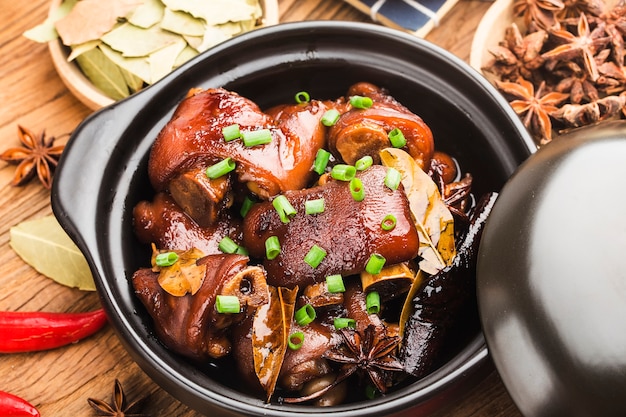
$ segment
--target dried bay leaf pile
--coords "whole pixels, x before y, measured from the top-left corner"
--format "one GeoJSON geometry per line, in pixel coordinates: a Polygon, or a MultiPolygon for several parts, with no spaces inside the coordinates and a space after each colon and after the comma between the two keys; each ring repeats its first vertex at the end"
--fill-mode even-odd
{"type": "Polygon", "coordinates": [[[25,32],[27,38],[40,42],[46,42],[59,38],[71,51],[68,61],[75,60],[85,75],[105,94],[115,100],[119,100],[158,80],[194,56],[227,39],[254,28],[263,14],[259,0],[64,0],[57,9],[51,11],[49,18],[43,23],[25,32]]]}

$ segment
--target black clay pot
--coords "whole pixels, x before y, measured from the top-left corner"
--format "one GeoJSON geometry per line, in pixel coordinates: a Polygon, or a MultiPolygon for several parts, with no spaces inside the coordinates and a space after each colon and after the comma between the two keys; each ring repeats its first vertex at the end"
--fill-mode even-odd
{"type": "Polygon", "coordinates": [[[434,132],[436,147],[458,158],[463,170],[474,174],[476,193],[499,190],[513,172],[535,149],[532,141],[517,117],[493,87],[469,66],[451,54],[415,37],[375,25],[340,22],[299,22],[264,28],[238,37],[215,47],[144,91],[94,114],[77,128],[65,151],[56,174],[52,195],[53,210],[61,224],[82,250],[91,266],[102,302],[123,344],[133,358],[154,381],[189,406],[211,416],[287,416],[295,413],[312,416],[351,416],[414,415],[419,410],[426,413],[452,401],[458,393],[472,387],[489,362],[476,308],[471,309],[455,331],[439,367],[426,377],[376,400],[323,409],[311,407],[268,404],[239,390],[231,366],[224,364],[199,369],[163,347],[152,334],[150,318],[133,294],[129,280],[134,271],[149,262],[149,249],[136,242],[131,225],[131,210],[139,200],[151,197],[152,191],[147,176],[147,155],[154,139],[188,89],[195,87],[226,87],[254,100],[263,108],[292,100],[295,92],[305,90],[314,98],[334,98],[344,94],[351,83],[367,81],[385,88],[398,100],[423,118],[434,132]]]}
{"type": "Polygon", "coordinates": [[[480,246],[478,268],[478,293],[485,334],[496,366],[514,401],[526,417],[546,417],[557,416],[580,417],[592,416],[615,417],[626,415],[626,227],[624,181],[626,177],[626,121],[614,121],[579,129],[557,138],[528,159],[504,187],[490,215],[480,246]]]}

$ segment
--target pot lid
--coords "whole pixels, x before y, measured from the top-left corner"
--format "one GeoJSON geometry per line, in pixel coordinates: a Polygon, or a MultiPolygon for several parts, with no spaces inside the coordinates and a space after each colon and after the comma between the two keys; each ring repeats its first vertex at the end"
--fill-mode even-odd
{"type": "Polygon", "coordinates": [[[523,163],[504,186],[489,217],[482,237],[477,268],[478,299],[483,327],[489,350],[497,368],[512,398],[525,416],[624,416],[626,407],[626,121],[614,121],[578,129],[559,137],[540,149],[523,163]]]}

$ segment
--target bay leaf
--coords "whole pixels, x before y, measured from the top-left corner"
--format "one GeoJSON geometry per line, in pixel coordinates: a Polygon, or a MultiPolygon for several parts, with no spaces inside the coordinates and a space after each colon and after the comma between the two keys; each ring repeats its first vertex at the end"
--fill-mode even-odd
{"type": "Polygon", "coordinates": [[[95,290],[95,286],[91,272],[86,260],[78,248],[62,228],[54,216],[50,215],[36,219],[25,221],[15,226],[10,228],[10,246],[24,261],[40,273],[63,285],[91,291],[95,290]]]}
{"type": "Polygon", "coordinates": [[[120,68],[129,72],[140,78],[147,84],[151,83],[150,64],[147,57],[125,57],[119,52],[114,50],[105,44],[101,44],[99,48],[106,56],[120,68]]]}
{"type": "Polygon", "coordinates": [[[454,236],[454,219],[444,202],[437,186],[427,173],[422,170],[414,159],[405,151],[395,148],[387,148],[380,152],[381,160],[384,166],[393,167],[402,173],[402,182],[418,232],[420,240],[419,255],[423,258],[419,264],[421,269],[432,275],[450,264],[455,255],[454,236]]]}
{"type": "Polygon", "coordinates": [[[120,18],[124,17],[142,3],[142,0],[110,0],[106,1],[96,0],[81,0],[72,8],[71,12],[55,23],[56,30],[65,45],[69,46],[82,43],[99,38],[113,28],[120,18]]]}
{"type": "Polygon", "coordinates": [[[144,0],[143,4],[134,9],[128,17],[129,22],[134,25],[146,29],[158,23],[162,20],[165,9],[165,7],[160,0],[144,0]]]}
{"type": "Polygon", "coordinates": [[[101,44],[101,40],[93,40],[84,43],[72,46],[71,51],[67,59],[68,63],[72,61],[78,56],[97,47],[101,44]]]}
{"type": "Polygon", "coordinates": [[[95,48],[76,57],[76,61],[83,72],[92,83],[104,93],[115,100],[119,100],[129,95],[129,90],[123,75],[120,70],[120,68],[105,55],[100,48],[95,48]]]}
{"type": "Polygon", "coordinates": [[[221,31],[218,27],[212,26],[207,26],[206,31],[205,31],[202,44],[198,48],[198,52],[203,52],[220,43],[230,38],[230,36],[221,31]]]}
{"type": "Polygon", "coordinates": [[[169,8],[173,10],[182,11],[186,12],[197,18],[204,19],[209,26],[222,24],[230,21],[233,22],[244,20],[255,19],[259,17],[258,8],[254,5],[249,4],[247,0],[216,0],[208,1],[186,0],[163,0],[163,3],[169,8]]]}
{"type": "Polygon", "coordinates": [[[171,72],[178,57],[187,44],[183,38],[179,38],[178,41],[159,50],[150,54],[149,58],[151,78],[151,82],[155,83],[170,72],[171,72]]]}
{"type": "Polygon", "coordinates": [[[198,55],[198,51],[188,45],[181,51],[181,52],[177,58],[176,59],[174,66],[177,67],[181,66],[183,64],[194,57],[198,55]]]}
{"type": "Polygon", "coordinates": [[[151,27],[147,29],[140,28],[129,23],[124,23],[102,36],[101,40],[113,49],[122,53],[123,57],[145,57],[156,51],[174,43],[180,38],[180,36],[162,29],[157,25],[151,27]]]}
{"type": "Polygon", "coordinates": [[[24,32],[23,36],[36,42],[45,43],[59,38],[55,25],[56,22],[69,14],[78,0],[66,0],[60,4],[57,8],[52,9],[47,19],[42,23],[24,32]]]}
{"type": "Polygon", "coordinates": [[[162,29],[182,35],[193,36],[202,36],[204,33],[206,24],[203,20],[194,18],[193,16],[188,13],[180,11],[175,11],[165,7],[164,11],[163,18],[160,24],[162,29]]]}

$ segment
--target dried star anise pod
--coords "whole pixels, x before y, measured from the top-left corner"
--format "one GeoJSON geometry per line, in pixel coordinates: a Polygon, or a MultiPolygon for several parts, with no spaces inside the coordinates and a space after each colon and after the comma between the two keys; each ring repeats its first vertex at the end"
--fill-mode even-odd
{"type": "Polygon", "coordinates": [[[8,149],[0,155],[0,159],[13,164],[18,164],[14,177],[11,183],[14,186],[20,186],[29,182],[36,174],[41,183],[48,189],[51,189],[53,170],[56,166],[65,146],[61,145],[54,146],[55,137],[46,138],[45,131],[42,131],[38,136],[26,128],[18,125],[18,137],[23,146],[8,149]]]}
{"type": "Polygon", "coordinates": [[[552,140],[552,124],[550,118],[550,114],[558,110],[557,106],[568,98],[568,94],[556,92],[550,92],[544,95],[545,85],[543,81],[536,92],[533,84],[527,80],[519,79],[517,83],[505,82],[497,82],[497,86],[502,92],[516,98],[509,103],[518,115],[522,118],[524,124],[534,137],[543,142],[552,140]]]}
{"type": "Polygon", "coordinates": [[[581,104],[566,104],[551,114],[555,119],[563,123],[568,127],[580,127],[619,116],[625,104],[625,98],[623,94],[618,96],[608,96],[589,103],[581,104]]]}
{"type": "Polygon", "coordinates": [[[556,17],[560,20],[565,20],[571,18],[578,18],[583,13],[589,16],[599,16],[603,13],[605,6],[604,2],[601,0],[563,0],[564,7],[556,12],[556,17]]]}
{"type": "Polygon", "coordinates": [[[546,60],[555,61],[568,61],[577,58],[582,58],[583,63],[586,70],[589,74],[592,81],[596,81],[600,77],[594,55],[611,41],[604,29],[604,25],[598,25],[595,29],[591,30],[590,25],[584,13],[580,15],[577,27],[578,36],[564,29],[553,30],[549,31],[550,37],[555,38],[561,43],[560,45],[542,55],[546,60]]]}
{"type": "Polygon", "coordinates": [[[555,16],[556,12],[563,9],[564,5],[562,1],[558,0],[515,0],[513,6],[514,15],[523,17],[524,22],[527,27],[531,26],[531,23],[535,23],[540,29],[549,29],[559,25],[555,16]]]}
{"type": "Polygon", "coordinates": [[[139,413],[134,409],[138,409],[143,400],[136,401],[127,406],[126,403],[126,397],[120,381],[116,378],[111,402],[113,403],[109,404],[99,399],[89,398],[87,400],[90,406],[95,410],[96,414],[101,416],[122,417],[149,417],[148,415],[139,413]]]}

